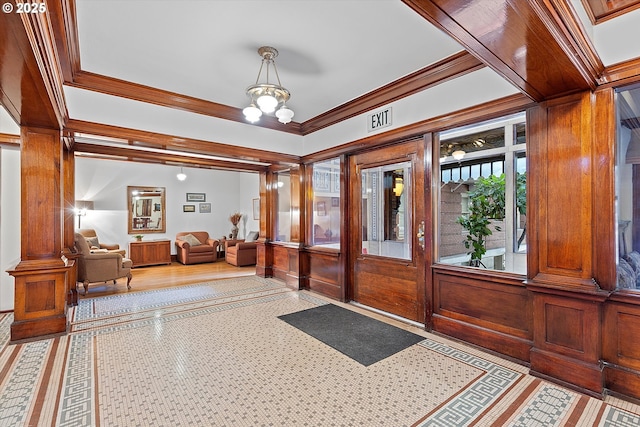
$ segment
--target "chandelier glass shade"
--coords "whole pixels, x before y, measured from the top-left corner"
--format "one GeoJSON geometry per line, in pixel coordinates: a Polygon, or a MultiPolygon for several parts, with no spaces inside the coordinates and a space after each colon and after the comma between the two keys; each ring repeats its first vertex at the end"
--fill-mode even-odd
{"type": "Polygon", "coordinates": [[[187,179],[187,175],[183,172],[183,168],[181,166],[180,171],[176,176],[179,181],[185,181],[187,179]]]}
{"type": "Polygon", "coordinates": [[[247,121],[253,123],[259,120],[263,114],[271,114],[275,112],[275,115],[281,123],[285,124],[290,122],[295,113],[285,105],[290,97],[290,92],[281,85],[274,59],[279,54],[275,48],[264,46],[258,49],[258,52],[262,58],[261,66],[255,84],[248,87],[246,92],[251,101],[249,106],[243,109],[243,113],[247,121]],[[277,79],[277,84],[269,82],[271,68],[273,70],[277,79]],[[265,79],[264,83],[260,83],[260,79],[264,69],[265,71],[265,79]]]}

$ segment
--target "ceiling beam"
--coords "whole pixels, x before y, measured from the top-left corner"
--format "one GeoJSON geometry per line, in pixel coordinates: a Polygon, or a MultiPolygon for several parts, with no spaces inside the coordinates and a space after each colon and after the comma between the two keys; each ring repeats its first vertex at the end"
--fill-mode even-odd
{"type": "Polygon", "coordinates": [[[604,67],[590,42],[569,3],[561,0],[485,0],[481,2],[472,2],[465,0],[402,0],[410,7],[434,25],[444,31],[464,46],[471,53],[517,87],[530,98],[538,102],[571,93],[595,89],[604,67]]]}
{"type": "MultiPolygon", "coordinates": [[[[185,95],[106,76],[80,70],[74,73],[73,80],[65,83],[70,86],[134,100],[218,118],[247,124],[242,109],[185,95]]],[[[294,134],[301,135],[300,124],[296,122],[292,122],[286,125],[281,124],[276,117],[268,116],[263,116],[258,124],[252,125],[294,134]]]]}
{"type": "Polygon", "coordinates": [[[90,122],[71,119],[64,130],[69,133],[76,133],[92,135],[105,137],[128,141],[133,145],[142,145],[146,147],[194,153],[227,158],[232,162],[238,159],[271,164],[294,165],[299,164],[301,157],[270,151],[236,146],[214,142],[181,137],[170,135],[90,122]]]}
{"type": "MultiPolygon", "coordinates": [[[[51,19],[56,38],[56,43],[66,85],[162,106],[191,112],[247,124],[241,109],[213,102],[90,72],[81,70],[79,42],[78,38],[75,0],[61,0],[52,7],[51,19]]],[[[299,135],[306,135],[358,115],[452,79],[482,68],[484,64],[466,52],[460,52],[377,89],[302,123],[292,122],[283,127],[275,117],[263,116],[259,123],[252,125],[299,135]]]]}
{"type": "Polygon", "coordinates": [[[11,117],[20,125],[56,129],[61,129],[68,117],[62,89],[62,78],[53,40],[53,34],[46,14],[20,14],[14,13],[0,13],[0,100],[11,117]]]}
{"type": "Polygon", "coordinates": [[[267,166],[237,162],[225,160],[207,159],[194,157],[190,157],[185,155],[137,150],[133,148],[107,146],[76,142],[74,145],[74,153],[77,155],[88,154],[99,155],[112,158],[116,157],[128,161],[152,163],[171,164],[200,167],[223,170],[244,171],[251,171],[258,172],[267,170],[267,166]]]}

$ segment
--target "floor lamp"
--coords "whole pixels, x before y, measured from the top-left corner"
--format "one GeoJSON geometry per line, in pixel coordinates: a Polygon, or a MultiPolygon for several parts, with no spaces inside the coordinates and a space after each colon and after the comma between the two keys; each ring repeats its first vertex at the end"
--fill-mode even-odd
{"type": "Polygon", "coordinates": [[[93,201],[76,200],[75,205],[75,213],[78,218],[78,229],[82,228],[81,227],[81,217],[86,215],[88,210],[92,210],[94,209],[94,205],[93,201]]]}

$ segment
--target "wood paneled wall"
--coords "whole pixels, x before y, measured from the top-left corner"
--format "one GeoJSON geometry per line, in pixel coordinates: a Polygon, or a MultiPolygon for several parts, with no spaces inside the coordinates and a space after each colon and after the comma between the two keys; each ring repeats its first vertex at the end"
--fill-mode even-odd
{"type": "Polygon", "coordinates": [[[521,278],[514,275],[493,271],[475,272],[463,267],[443,266],[434,266],[432,270],[433,278],[433,330],[489,349],[522,361],[528,362],[533,339],[532,299],[521,278]]]}

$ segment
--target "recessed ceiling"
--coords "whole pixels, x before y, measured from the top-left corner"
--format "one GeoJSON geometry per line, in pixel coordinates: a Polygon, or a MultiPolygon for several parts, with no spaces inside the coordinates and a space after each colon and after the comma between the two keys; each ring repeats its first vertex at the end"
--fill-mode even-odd
{"type": "Polygon", "coordinates": [[[270,45],[279,50],[276,61],[282,85],[293,94],[288,104],[295,112],[294,121],[302,122],[462,50],[461,46],[399,1],[382,0],[298,1],[229,0],[207,1],[170,0],[158,1],[76,0],[81,66],[83,70],[239,108],[248,105],[245,88],[255,83],[261,59],[257,52],[259,46],[270,45]]]}

